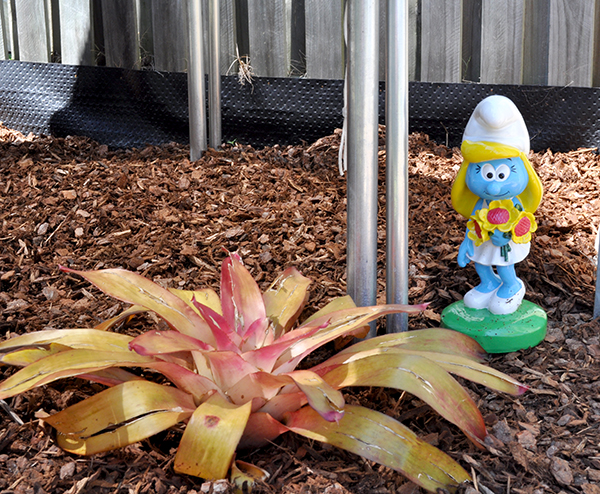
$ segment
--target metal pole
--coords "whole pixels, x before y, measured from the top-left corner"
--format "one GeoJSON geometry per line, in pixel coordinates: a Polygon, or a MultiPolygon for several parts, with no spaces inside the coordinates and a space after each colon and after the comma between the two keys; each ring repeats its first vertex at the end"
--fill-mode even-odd
{"type": "MultiPolygon", "coordinates": [[[[408,304],[408,298],[408,154],[408,0],[387,0],[387,31],[386,92],[386,274],[386,303],[397,304],[408,304]]],[[[393,333],[408,330],[408,314],[392,314],[387,317],[387,333],[393,333]]]]}
{"type": "MultiPolygon", "coordinates": [[[[376,305],[377,293],[377,190],[378,168],[378,95],[379,25],[379,0],[349,0],[347,4],[348,12],[348,69],[347,73],[348,95],[347,117],[348,121],[347,146],[348,157],[347,162],[348,171],[347,214],[348,233],[347,244],[347,274],[348,292],[358,306],[376,305]]],[[[368,337],[376,336],[376,326],[372,323],[368,337]]]]}
{"type": "Polygon", "coordinates": [[[188,73],[189,130],[190,144],[190,160],[195,161],[201,158],[203,152],[207,146],[205,95],[205,75],[203,55],[202,34],[203,21],[202,14],[202,0],[188,0],[189,9],[190,59],[188,73]]]}
{"type": "Polygon", "coordinates": [[[220,11],[219,0],[209,0],[209,29],[210,47],[209,70],[209,145],[215,149],[222,144],[221,102],[220,53],[220,11]]]}

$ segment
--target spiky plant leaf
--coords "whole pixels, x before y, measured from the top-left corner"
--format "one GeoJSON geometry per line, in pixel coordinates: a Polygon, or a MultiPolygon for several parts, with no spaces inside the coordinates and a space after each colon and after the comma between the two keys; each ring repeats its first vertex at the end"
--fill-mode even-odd
{"type": "Polygon", "coordinates": [[[446,354],[437,354],[429,352],[423,354],[437,363],[451,373],[485,386],[496,391],[513,395],[521,395],[530,388],[507,375],[479,362],[474,362],[461,356],[453,356],[446,354]]]}
{"type": "Polygon", "coordinates": [[[256,412],[261,413],[267,413],[277,420],[281,420],[286,413],[292,410],[296,410],[305,405],[308,401],[306,395],[300,391],[289,391],[291,392],[281,393],[275,396],[271,399],[256,412]]]}
{"type": "Polygon", "coordinates": [[[132,373],[120,368],[108,368],[91,373],[79,374],[77,377],[81,379],[87,380],[110,387],[134,380],[142,380],[144,379],[132,373]]]}
{"type": "MultiPolygon", "coordinates": [[[[318,311],[309,317],[304,322],[304,324],[311,322],[313,320],[334,312],[351,309],[357,307],[353,300],[348,294],[334,299],[318,311]]],[[[343,347],[356,338],[362,338],[366,337],[371,327],[367,324],[336,339],[335,345],[336,351],[343,347]]]]}
{"type": "Polygon", "coordinates": [[[141,366],[153,363],[151,359],[136,354],[132,352],[114,352],[73,349],[54,354],[34,362],[15,373],[0,384],[0,399],[16,395],[35,387],[55,381],[62,378],[75,376],[100,370],[115,366],[141,366]]]}
{"type": "Polygon", "coordinates": [[[428,328],[383,335],[356,343],[338,352],[339,355],[354,354],[368,350],[379,348],[398,347],[407,350],[436,352],[462,356],[481,363],[487,354],[476,340],[462,333],[453,330],[441,328],[428,328]]]}
{"type": "Polygon", "coordinates": [[[175,388],[140,380],[124,383],[105,390],[56,414],[44,419],[59,432],[59,443],[63,449],[76,454],[89,455],[110,450],[134,443],[167,429],[191,416],[195,408],[194,402],[189,395],[175,388]]]}
{"type": "Polygon", "coordinates": [[[91,455],[120,448],[143,440],[171,427],[172,427],[188,418],[191,414],[190,412],[172,411],[161,411],[141,417],[130,424],[102,434],[85,439],[75,438],[68,435],[58,434],[57,439],[58,446],[68,452],[81,455],[91,455]]]}
{"type": "Polygon", "coordinates": [[[376,319],[385,315],[400,312],[409,313],[416,313],[422,310],[427,304],[419,306],[399,305],[394,305],[362,307],[338,311],[324,315],[302,325],[298,328],[289,332],[280,338],[279,342],[294,338],[299,334],[307,334],[313,331],[315,327],[320,328],[311,335],[297,340],[281,354],[274,367],[274,372],[281,373],[292,371],[304,357],[321,346],[339,337],[349,334],[376,319]]]}
{"type": "MultiPolygon", "coordinates": [[[[261,412],[255,412],[250,415],[238,447],[241,449],[256,448],[264,446],[275,439],[282,434],[288,431],[288,428],[279,421],[273,418],[269,413],[261,412]]],[[[299,403],[295,410],[301,407],[300,401],[299,403]]]]}
{"type": "Polygon", "coordinates": [[[214,338],[207,324],[189,305],[176,295],[139,275],[123,269],[109,269],[97,271],[78,271],[61,266],[62,271],[78,274],[92,283],[98,288],[107,294],[125,302],[141,306],[156,313],[174,328],[185,334],[199,339],[214,346],[214,338]]]}
{"type": "Polygon", "coordinates": [[[344,417],[338,422],[329,422],[324,419],[310,407],[305,407],[288,415],[285,424],[290,430],[311,439],[331,444],[398,471],[417,484],[433,492],[443,488],[453,491],[461,484],[470,480],[468,473],[448,456],[436,448],[421,440],[409,429],[394,419],[382,413],[360,406],[346,405],[344,417]]]}
{"type": "Polygon", "coordinates": [[[0,399],[16,395],[42,385],[50,383],[62,378],[69,377],[94,375],[98,372],[113,367],[141,367],[154,369],[164,374],[179,387],[196,397],[200,397],[218,388],[213,382],[179,365],[139,355],[134,352],[113,352],[82,349],[71,349],[50,355],[34,362],[15,373],[0,384],[0,399]]]}
{"type": "Polygon", "coordinates": [[[296,322],[306,303],[308,296],[308,287],[312,281],[305,277],[296,269],[292,267],[285,270],[272,284],[264,293],[263,296],[267,316],[273,324],[275,329],[275,337],[277,338],[291,329],[292,325],[296,322]]]}
{"type": "Polygon", "coordinates": [[[300,340],[312,335],[322,328],[318,326],[308,328],[304,331],[300,332],[295,332],[290,338],[280,338],[270,345],[251,350],[243,353],[242,358],[263,371],[271,372],[282,353],[288,349],[291,345],[300,340]]]}
{"type": "Polygon", "coordinates": [[[183,300],[194,310],[200,315],[196,308],[196,304],[200,304],[209,308],[222,315],[222,309],[219,295],[213,290],[209,288],[194,290],[185,290],[169,288],[169,291],[183,300]]]}
{"type": "MultiPolygon", "coordinates": [[[[413,345],[407,346],[376,345],[374,348],[357,352],[340,352],[312,369],[322,375],[343,363],[380,355],[405,354],[421,356],[435,362],[448,372],[485,386],[500,392],[516,395],[522,394],[529,388],[503,373],[481,363],[477,360],[459,355],[460,351],[439,352],[431,351],[415,350],[413,345]]],[[[415,339],[421,330],[413,331],[415,339]]],[[[358,343],[357,348],[369,348],[358,343]]],[[[424,348],[419,343],[416,348],[424,348]]],[[[447,339],[448,343],[453,339],[447,339]]]]}
{"type": "Polygon", "coordinates": [[[51,343],[43,346],[35,347],[28,347],[13,351],[0,357],[0,362],[7,365],[19,366],[20,367],[28,365],[45,357],[71,349],[71,347],[57,343],[51,343]]]}
{"type": "Polygon", "coordinates": [[[344,407],[345,401],[342,394],[328,381],[323,379],[317,374],[308,370],[300,370],[298,371],[290,372],[287,376],[291,377],[300,390],[305,394],[309,404],[314,409],[327,421],[339,421],[342,417],[344,413],[344,407]]]}
{"type": "Polygon", "coordinates": [[[137,305],[133,305],[128,309],[113,317],[97,325],[96,325],[94,329],[105,331],[112,329],[122,323],[126,322],[136,315],[144,313],[150,311],[144,307],[137,305]]]}
{"type": "Polygon", "coordinates": [[[177,472],[198,476],[209,480],[220,479],[226,476],[232,461],[234,454],[250,416],[251,404],[247,403],[241,406],[233,405],[216,393],[197,408],[194,412],[184,432],[175,458],[174,467],[177,472]]]}
{"type": "Polygon", "coordinates": [[[221,277],[221,303],[223,311],[223,315],[232,329],[241,336],[245,337],[247,332],[255,321],[262,320],[266,321],[266,311],[261,292],[256,282],[244,266],[239,255],[233,253],[223,261],[221,277]]]}
{"type": "Polygon", "coordinates": [[[0,342],[0,353],[20,348],[31,347],[38,347],[54,343],[59,344],[73,348],[86,349],[92,349],[104,351],[127,351],[129,342],[133,339],[131,336],[94,329],[65,329],[61,330],[46,330],[32,333],[28,333],[0,342]]]}
{"type": "MultiPolygon", "coordinates": [[[[393,348],[390,352],[418,355],[426,358],[438,364],[448,372],[474,382],[485,386],[496,391],[513,395],[520,395],[527,391],[529,388],[511,377],[488,366],[478,362],[462,356],[443,353],[424,351],[410,350],[403,348],[393,348]]],[[[359,355],[363,355],[362,351],[359,355]]]]}
{"type": "Polygon", "coordinates": [[[195,309],[203,318],[206,321],[214,335],[216,343],[216,348],[219,350],[232,351],[236,353],[240,353],[242,337],[232,329],[226,319],[218,312],[209,307],[196,302],[194,298],[193,302],[195,309]]]}
{"type": "Polygon", "coordinates": [[[170,330],[168,331],[149,331],[138,336],[129,342],[129,349],[133,350],[140,355],[146,356],[167,354],[180,352],[201,350],[208,350],[210,347],[200,340],[175,331],[170,330]]]}
{"type": "Polygon", "coordinates": [[[257,372],[248,374],[241,379],[233,386],[227,390],[227,394],[233,403],[240,404],[246,403],[252,397],[260,398],[264,400],[263,404],[267,402],[277,395],[280,390],[286,385],[293,384],[293,380],[289,377],[284,375],[276,375],[266,372],[257,372]]]}
{"type": "Polygon", "coordinates": [[[352,309],[356,308],[356,305],[350,295],[338,297],[329,302],[323,307],[319,310],[304,320],[303,324],[306,324],[314,320],[332,313],[343,310],[352,309]]]}
{"type": "Polygon", "coordinates": [[[407,391],[427,403],[442,416],[462,429],[476,444],[480,444],[487,434],[483,419],[477,407],[465,389],[441,367],[429,359],[416,355],[397,353],[378,355],[349,361],[324,374],[322,378],[336,388],[352,386],[370,386],[394,388],[407,391]]]}
{"type": "Polygon", "coordinates": [[[215,382],[222,390],[227,391],[239,381],[243,376],[260,371],[256,367],[246,361],[239,355],[233,352],[204,352],[205,357],[209,363],[214,377],[215,382]]]}

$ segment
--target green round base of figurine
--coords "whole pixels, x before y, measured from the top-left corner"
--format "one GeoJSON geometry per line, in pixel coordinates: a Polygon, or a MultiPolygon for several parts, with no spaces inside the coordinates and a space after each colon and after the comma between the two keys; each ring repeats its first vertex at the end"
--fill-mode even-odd
{"type": "Polygon", "coordinates": [[[506,353],[529,348],[538,344],[545,338],[547,326],[547,316],[544,310],[531,302],[525,300],[515,313],[504,315],[494,315],[487,309],[475,309],[467,308],[462,300],[452,304],[444,309],[441,315],[441,327],[456,330],[473,338],[489,353],[506,353]]]}

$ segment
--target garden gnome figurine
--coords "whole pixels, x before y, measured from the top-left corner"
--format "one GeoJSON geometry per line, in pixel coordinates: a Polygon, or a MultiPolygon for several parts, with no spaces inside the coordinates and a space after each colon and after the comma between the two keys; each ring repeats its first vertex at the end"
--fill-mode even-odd
{"type": "Polygon", "coordinates": [[[513,102],[504,96],[493,95],[478,103],[465,129],[461,149],[464,160],[453,185],[451,195],[453,208],[468,220],[465,237],[459,248],[457,261],[461,268],[472,262],[481,282],[466,293],[463,300],[445,309],[442,315],[442,325],[471,334],[488,352],[506,352],[534,346],[542,340],[546,331],[546,315],[542,309],[524,300],[525,283],[516,276],[515,266],[529,254],[532,233],[538,228],[534,216],[542,198],[542,185],[527,157],[530,150],[529,135],[522,116],[513,102]]]}

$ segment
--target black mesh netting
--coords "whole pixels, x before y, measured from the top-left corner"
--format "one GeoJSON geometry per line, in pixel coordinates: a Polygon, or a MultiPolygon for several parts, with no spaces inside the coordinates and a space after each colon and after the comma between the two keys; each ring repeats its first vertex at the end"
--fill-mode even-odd
{"type": "MultiPolygon", "coordinates": [[[[187,74],[9,61],[0,61],[0,120],[7,126],[26,133],[87,136],[112,147],[136,147],[173,141],[188,143],[187,74]]],[[[537,151],[549,148],[555,151],[567,151],[583,147],[597,147],[600,140],[600,111],[598,107],[600,89],[593,88],[433,83],[410,83],[410,131],[426,132],[435,141],[453,146],[459,145],[465,125],[477,103],[490,94],[503,94],[512,99],[523,114],[531,136],[532,148],[537,151]]],[[[309,142],[331,133],[342,125],[343,81],[279,78],[255,78],[252,84],[240,85],[236,76],[224,76],[222,80],[222,125],[224,142],[236,140],[257,147],[309,142]]],[[[385,86],[380,84],[380,122],[385,123],[385,86]]]]}

